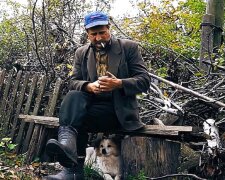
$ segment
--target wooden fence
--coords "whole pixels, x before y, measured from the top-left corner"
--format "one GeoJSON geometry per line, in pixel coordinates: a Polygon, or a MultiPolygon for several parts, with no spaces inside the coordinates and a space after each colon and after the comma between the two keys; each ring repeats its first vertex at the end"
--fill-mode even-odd
{"type": "Polygon", "coordinates": [[[43,142],[47,140],[48,135],[52,134],[50,130],[46,131],[47,126],[42,126],[33,122],[28,122],[18,120],[19,114],[25,114],[51,116],[56,116],[58,112],[58,108],[55,106],[60,103],[62,94],[60,94],[60,90],[63,84],[61,79],[59,79],[54,83],[48,83],[46,76],[36,73],[29,72],[23,73],[21,71],[16,74],[12,73],[14,72],[7,73],[4,71],[0,71],[0,119],[1,137],[9,137],[17,144],[16,153],[27,153],[26,158],[26,162],[30,162],[34,157],[37,157],[42,154],[43,150],[43,142]]]}

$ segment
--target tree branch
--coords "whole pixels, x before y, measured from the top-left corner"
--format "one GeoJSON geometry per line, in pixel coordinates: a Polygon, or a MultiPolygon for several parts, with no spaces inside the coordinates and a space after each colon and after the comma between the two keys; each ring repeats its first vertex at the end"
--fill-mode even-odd
{"type": "Polygon", "coordinates": [[[149,73],[150,76],[160,81],[170,85],[175,88],[183,91],[187,93],[195,96],[201,99],[215,104],[221,107],[225,107],[225,104],[222,102],[218,101],[214,99],[201,94],[197,92],[190,89],[186,88],[182,86],[167,80],[151,73],[149,73]]]}

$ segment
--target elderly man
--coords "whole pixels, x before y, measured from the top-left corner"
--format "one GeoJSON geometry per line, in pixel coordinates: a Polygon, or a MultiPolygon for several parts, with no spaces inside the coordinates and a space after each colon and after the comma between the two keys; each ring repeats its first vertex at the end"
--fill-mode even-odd
{"type": "Polygon", "coordinates": [[[90,43],[76,50],[73,69],[73,77],[71,81],[71,90],[66,96],[63,101],[60,109],[59,120],[60,127],[58,133],[58,140],[51,139],[47,142],[46,149],[48,154],[55,157],[64,168],[61,172],[55,175],[46,176],[46,179],[68,180],[77,179],[84,179],[83,172],[83,167],[85,154],[85,150],[87,142],[87,132],[112,131],[121,128],[132,131],[142,128],[143,124],[140,120],[138,106],[136,98],[136,94],[146,92],[149,88],[150,82],[150,78],[138,48],[138,44],[130,40],[120,39],[116,39],[111,36],[109,18],[105,13],[99,12],[94,12],[85,16],[85,20],[84,25],[87,32],[90,43]]]}

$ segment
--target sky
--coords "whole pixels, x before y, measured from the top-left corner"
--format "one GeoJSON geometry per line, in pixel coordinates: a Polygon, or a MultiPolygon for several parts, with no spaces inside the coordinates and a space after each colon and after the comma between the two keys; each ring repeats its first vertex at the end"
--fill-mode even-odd
{"type": "Polygon", "coordinates": [[[113,16],[128,15],[126,14],[135,15],[137,13],[137,9],[133,8],[130,2],[129,1],[131,0],[115,0],[115,1],[110,12],[110,15],[113,16]]]}
{"type": "MultiPolygon", "coordinates": [[[[138,12],[137,8],[132,7],[132,5],[130,1],[136,2],[136,0],[114,0],[114,2],[111,7],[112,7],[109,13],[109,15],[115,18],[118,18],[126,16],[132,17],[136,16],[138,12]]],[[[8,13],[10,12],[10,8],[7,9],[6,4],[3,2],[6,0],[0,0],[0,12],[1,10],[1,9],[7,12],[8,13]]],[[[21,4],[27,5],[27,0],[12,0],[21,4]]],[[[41,5],[42,1],[43,0],[38,0],[37,3],[37,4],[41,5]]],[[[97,0],[88,0],[86,1],[91,1],[95,2],[97,0]]],[[[157,1],[159,0],[155,0],[153,1],[157,1]]],[[[1,18],[0,16],[0,20],[1,22],[1,18]]]]}
{"type": "MultiPolygon", "coordinates": [[[[112,16],[119,17],[125,15],[134,16],[138,13],[137,9],[135,9],[132,5],[130,1],[136,2],[136,0],[114,0],[114,3],[113,3],[111,11],[110,10],[110,15],[112,16]]],[[[27,0],[13,0],[15,1],[25,5],[27,4],[27,0]]],[[[156,2],[160,0],[153,0],[153,2],[158,3],[156,2]]],[[[0,5],[3,1],[4,3],[4,0],[0,0],[0,5]]],[[[42,3],[42,0],[38,0],[38,2],[42,3]]],[[[2,4],[1,6],[3,7],[2,4]]]]}
{"type": "MultiPolygon", "coordinates": [[[[132,4],[134,5],[137,4],[138,0],[114,0],[114,3],[112,5],[111,12],[110,10],[109,15],[116,18],[124,17],[135,17],[138,13],[138,12],[137,8],[133,7],[132,4]],[[130,2],[132,1],[133,3],[130,2]]],[[[5,0],[0,0],[0,12],[2,7],[2,9],[5,9],[5,6],[3,5],[5,0]]],[[[27,0],[12,0],[18,2],[25,5],[27,4],[27,0]]],[[[152,3],[156,5],[157,5],[160,0],[152,0],[152,3]]],[[[38,4],[41,4],[42,0],[38,0],[38,4]]],[[[175,3],[173,4],[177,4],[177,1],[180,1],[178,0],[174,0],[175,3]]],[[[95,2],[97,0],[86,0],[89,1],[93,1],[95,2]]],[[[1,21],[1,16],[0,19],[1,21]]]]}
{"type": "MultiPolygon", "coordinates": [[[[114,0],[114,3],[112,7],[112,10],[110,11],[110,15],[113,15],[118,16],[122,14],[122,15],[127,14],[133,14],[137,13],[137,9],[135,13],[135,8],[133,8],[130,2],[130,0],[114,0]]],[[[13,0],[22,4],[27,4],[27,0],[13,0]]],[[[37,1],[41,2],[43,1],[39,0],[37,1]]],[[[0,2],[2,1],[4,0],[0,0],[0,2]]],[[[154,0],[156,1],[158,0],[154,0]]]]}

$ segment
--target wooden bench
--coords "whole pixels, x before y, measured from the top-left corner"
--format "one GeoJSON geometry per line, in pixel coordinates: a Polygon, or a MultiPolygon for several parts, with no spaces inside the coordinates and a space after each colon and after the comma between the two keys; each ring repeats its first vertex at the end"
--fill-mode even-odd
{"type": "MultiPolygon", "coordinates": [[[[143,129],[135,131],[131,131],[119,130],[117,132],[113,132],[111,133],[120,134],[128,134],[136,136],[156,136],[160,137],[169,138],[170,140],[170,136],[181,136],[182,134],[189,133],[189,135],[194,135],[195,133],[193,132],[196,132],[192,126],[171,126],[151,125],[145,125],[145,126],[143,129]]],[[[59,125],[59,118],[55,117],[42,116],[28,115],[20,114],[19,117],[19,119],[21,119],[25,122],[33,123],[43,125],[47,127],[58,127],[59,125]]]]}
{"type": "MultiPolygon", "coordinates": [[[[0,137],[12,137],[13,142],[17,144],[16,153],[26,153],[26,163],[29,163],[43,154],[45,145],[48,139],[55,135],[59,124],[58,113],[59,107],[65,93],[63,94],[62,90],[65,84],[61,79],[57,79],[54,83],[49,83],[45,75],[29,72],[19,72],[15,74],[13,72],[7,73],[4,71],[0,71],[0,126],[2,130],[0,137]]],[[[110,132],[116,134],[127,134],[131,136],[152,137],[174,140],[187,141],[192,140],[199,136],[199,134],[196,129],[190,126],[170,126],[146,125],[143,129],[136,131],[129,131],[119,130],[116,132],[110,132]]],[[[131,142],[135,144],[135,140],[131,139],[129,143],[131,142]]],[[[163,147],[161,141],[159,146],[163,147]]],[[[146,143],[146,139],[141,142],[146,143]]],[[[164,147],[167,148],[168,144],[164,147]]]]}

